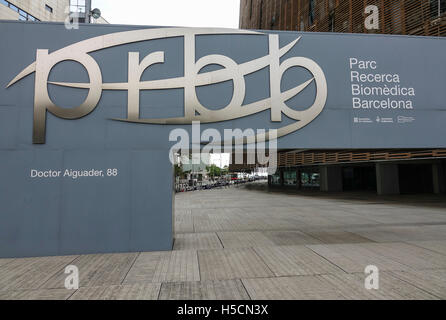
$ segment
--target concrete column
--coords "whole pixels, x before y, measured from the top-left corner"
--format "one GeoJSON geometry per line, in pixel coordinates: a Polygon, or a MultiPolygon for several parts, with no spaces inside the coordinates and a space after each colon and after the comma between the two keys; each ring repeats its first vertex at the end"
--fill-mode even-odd
{"type": "Polygon", "coordinates": [[[376,165],[376,174],[377,192],[379,195],[392,194],[399,194],[400,192],[399,183],[399,179],[398,164],[378,163],[376,165]]]}
{"type": "Polygon", "coordinates": [[[300,175],[301,173],[299,169],[296,169],[296,187],[297,189],[301,189],[301,177],[300,175]]]}
{"type": "Polygon", "coordinates": [[[343,190],[342,181],[342,168],[339,166],[320,166],[320,191],[327,191],[338,192],[343,190]]]}
{"type": "Polygon", "coordinates": [[[92,7],[91,0],[86,0],[85,3],[85,23],[91,23],[90,14],[90,13],[92,9],[92,7]]]}
{"type": "Polygon", "coordinates": [[[434,163],[432,164],[433,184],[433,191],[436,195],[437,194],[445,193],[446,189],[445,182],[445,177],[444,166],[440,163],[434,163]]]}

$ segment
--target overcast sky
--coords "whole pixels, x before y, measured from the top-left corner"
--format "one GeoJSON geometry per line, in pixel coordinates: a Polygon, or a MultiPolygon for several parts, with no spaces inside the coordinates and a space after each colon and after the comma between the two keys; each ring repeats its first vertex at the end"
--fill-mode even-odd
{"type": "Polygon", "coordinates": [[[109,23],[116,24],[131,24],[161,26],[213,27],[238,28],[240,0],[124,0],[92,0],[92,8],[100,8],[102,15],[109,23]]]}

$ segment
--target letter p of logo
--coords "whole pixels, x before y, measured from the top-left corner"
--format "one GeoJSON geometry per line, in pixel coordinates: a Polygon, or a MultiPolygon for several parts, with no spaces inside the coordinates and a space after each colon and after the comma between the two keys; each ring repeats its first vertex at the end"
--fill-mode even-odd
{"type": "MultiPolygon", "coordinates": [[[[75,119],[83,117],[93,111],[100,99],[102,92],[102,76],[99,66],[93,58],[87,54],[83,53],[72,53],[68,55],[62,55],[57,52],[48,55],[48,50],[37,49],[36,57],[35,90],[34,109],[33,132],[33,143],[38,144],[45,143],[46,119],[46,112],[47,110],[55,116],[66,119],[75,119]],[[51,70],[58,63],[67,60],[73,60],[83,65],[88,73],[90,81],[88,86],[89,92],[84,102],[76,108],[62,108],[54,104],[50,98],[48,92],[48,78],[51,70]]],[[[54,84],[63,85],[63,83],[52,83],[54,84]]]]}

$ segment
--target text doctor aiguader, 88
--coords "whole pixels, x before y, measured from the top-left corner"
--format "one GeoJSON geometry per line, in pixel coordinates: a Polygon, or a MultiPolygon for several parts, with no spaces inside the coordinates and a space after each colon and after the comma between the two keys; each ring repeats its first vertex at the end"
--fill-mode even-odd
{"type": "Polygon", "coordinates": [[[46,170],[31,169],[29,175],[30,178],[37,179],[64,178],[78,179],[79,178],[93,178],[97,177],[101,178],[108,177],[115,177],[119,175],[119,172],[117,168],[97,169],[77,169],[68,168],[56,170],[52,169],[46,170]]]}

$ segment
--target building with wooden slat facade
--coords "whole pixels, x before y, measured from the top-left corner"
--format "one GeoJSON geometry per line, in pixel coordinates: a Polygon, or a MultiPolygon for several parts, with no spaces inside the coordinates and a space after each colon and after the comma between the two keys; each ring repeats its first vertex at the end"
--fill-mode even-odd
{"type": "Polygon", "coordinates": [[[240,0],[240,28],[245,29],[274,30],[301,31],[330,32],[365,33],[395,34],[433,36],[446,36],[446,0],[240,0]],[[371,5],[376,5],[379,11],[379,28],[370,30],[365,27],[364,22],[366,17],[365,8],[371,5]]]}
{"type": "MultiPolygon", "coordinates": [[[[316,188],[325,191],[360,190],[373,190],[379,194],[428,192],[433,193],[446,193],[446,149],[425,149],[407,150],[397,149],[375,150],[306,150],[279,150],[277,161],[278,171],[269,177],[269,184],[278,186],[294,188],[316,188]]],[[[446,36],[446,0],[241,0],[239,28],[244,29],[320,32],[390,34],[441,37],[446,36]],[[375,6],[379,17],[376,29],[367,28],[365,22],[370,12],[365,9],[369,6],[375,6]]],[[[230,164],[230,170],[249,170],[258,165],[230,164]]]]}

